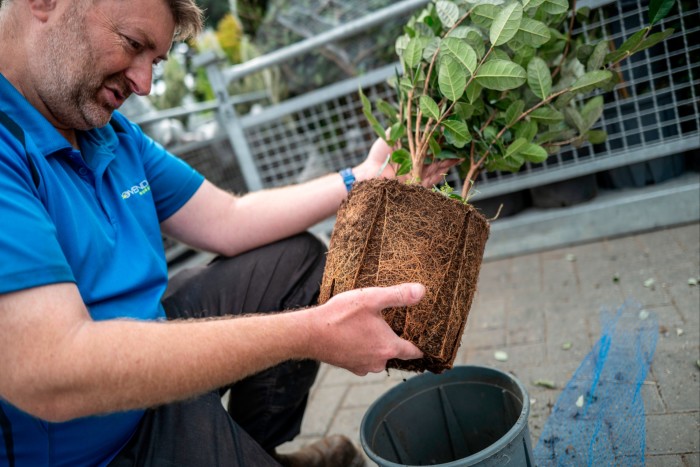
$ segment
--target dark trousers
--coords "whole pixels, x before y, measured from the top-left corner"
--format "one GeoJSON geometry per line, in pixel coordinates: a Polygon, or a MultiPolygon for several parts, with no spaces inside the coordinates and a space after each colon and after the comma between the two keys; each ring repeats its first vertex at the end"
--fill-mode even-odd
{"type": "MultiPolygon", "coordinates": [[[[279,445],[294,438],[299,432],[310,388],[318,372],[318,361],[288,361],[216,391],[186,401],[173,403],[148,410],[134,436],[110,465],[197,466],[264,466],[277,464],[267,453],[279,445]],[[228,412],[221,406],[220,395],[230,389],[228,412]]],[[[325,262],[325,247],[311,234],[302,234],[231,258],[218,257],[207,265],[184,270],[172,278],[162,301],[169,320],[271,312],[310,306],[316,303],[325,262]]]]}

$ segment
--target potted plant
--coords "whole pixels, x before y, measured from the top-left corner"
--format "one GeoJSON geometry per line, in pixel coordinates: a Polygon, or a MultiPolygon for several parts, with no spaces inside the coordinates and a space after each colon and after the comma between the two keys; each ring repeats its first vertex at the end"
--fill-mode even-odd
{"type": "MultiPolygon", "coordinates": [[[[395,46],[404,71],[391,82],[396,91],[396,102],[377,100],[373,107],[384,117],[388,131],[374,114],[371,101],[360,92],[364,113],[372,127],[394,150],[387,160],[407,181],[372,180],[357,184],[339,211],[330,245],[320,298],[323,303],[333,295],[354,288],[414,281],[426,284],[426,298],[415,308],[385,310],[385,318],[397,334],[415,343],[425,353],[424,359],[407,362],[391,361],[388,366],[410,370],[440,372],[452,366],[472,302],[490,223],[468,203],[472,186],[481,171],[518,171],[525,162],[541,163],[564,146],[604,141],[606,133],[592,128],[603,112],[603,96],[590,94],[595,90],[611,90],[618,81],[617,63],[671,35],[672,29],[652,34],[650,26],[638,31],[613,52],[607,40],[591,44],[572,34],[577,21],[586,21],[587,10],[570,7],[567,0],[466,1],[436,0],[410,18],[395,46]],[[445,158],[460,158],[459,172],[464,181],[460,194],[447,185],[429,191],[419,184],[425,164],[445,158]]],[[[667,13],[674,0],[662,0],[650,9],[652,25],[667,13]]]]}

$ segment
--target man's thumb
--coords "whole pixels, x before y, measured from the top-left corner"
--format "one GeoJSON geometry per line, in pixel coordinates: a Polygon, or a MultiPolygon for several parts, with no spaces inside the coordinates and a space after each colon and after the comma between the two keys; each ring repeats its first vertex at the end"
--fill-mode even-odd
{"type": "Polygon", "coordinates": [[[419,302],[425,294],[426,290],[422,284],[416,283],[405,283],[393,287],[393,303],[388,304],[386,305],[391,307],[400,306],[413,305],[419,302]]]}
{"type": "Polygon", "coordinates": [[[423,353],[420,349],[410,342],[402,338],[398,348],[397,354],[395,358],[403,360],[411,360],[423,357],[423,353]]]}

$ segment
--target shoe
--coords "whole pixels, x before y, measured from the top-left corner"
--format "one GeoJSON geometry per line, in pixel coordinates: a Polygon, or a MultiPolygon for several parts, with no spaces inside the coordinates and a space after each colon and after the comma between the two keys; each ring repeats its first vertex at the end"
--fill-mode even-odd
{"type": "Polygon", "coordinates": [[[364,467],[365,463],[363,455],[355,446],[350,439],[342,435],[332,435],[302,448],[295,452],[287,454],[274,454],[274,458],[284,467],[364,467]]]}

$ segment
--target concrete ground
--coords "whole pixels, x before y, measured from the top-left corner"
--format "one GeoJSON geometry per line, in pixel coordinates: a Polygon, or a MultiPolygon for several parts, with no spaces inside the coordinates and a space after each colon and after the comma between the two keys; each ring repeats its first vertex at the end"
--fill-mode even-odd
{"type": "MultiPolygon", "coordinates": [[[[553,406],[566,383],[600,337],[600,309],[615,309],[631,298],[658,315],[659,336],[651,367],[642,388],[646,415],[646,464],[650,466],[700,466],[700,292],[700,285],[691,284],[700,279],[700,224],[696,221],[690,224],[612,239],[605,239],[580,245],[485,262],[482,267],[478,289],[456,363],[491,366],[511,373],[525,384],[531,399],[529,428],[534,448],[553,406]],[[535,380],[551,380],[557,385],[554,390],[534,384],[535,380]],[[504,363],[495,359],[495,351],[507,351],[508,359],[504,363]],[[572,344],[568,351],[562,347],[565,343],[572,344]]],[[[300,437],[282,448],[289,451],[330,434],[345,434],[359,444],[360,423],[369,406],[391,388],[414,375],[396,371],[359,377],[340,369],[324,365],[313,388],[300,437]]]]}

